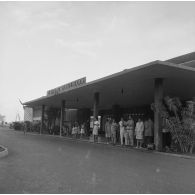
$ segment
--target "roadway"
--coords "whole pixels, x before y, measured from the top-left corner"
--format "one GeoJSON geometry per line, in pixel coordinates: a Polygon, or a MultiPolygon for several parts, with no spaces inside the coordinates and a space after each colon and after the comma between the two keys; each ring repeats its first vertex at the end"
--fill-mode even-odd
{"type": "Polygon", "coordinates": [[[22,132],[0,128],[0,144],[8,148],[9,152],[8,156],[0,159],[0,193],[195,193],[195,160],[157,154],[150,152],[145,152],[133,149],[128,149],[84,142],[80,142],[52,136],[27,134],[26,136],[22,132]]]}

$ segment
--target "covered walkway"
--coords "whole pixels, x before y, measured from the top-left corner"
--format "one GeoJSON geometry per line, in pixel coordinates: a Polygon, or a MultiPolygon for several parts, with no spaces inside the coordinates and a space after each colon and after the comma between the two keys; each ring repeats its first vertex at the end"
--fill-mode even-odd
{"type": "Polygon", "coordinates": [[[56,95],[46,96],[24,103],[25,106],[33,107],[42,106],[42,122],[43,124],[45,106],[61,108],[61,116],[60,135],[61,133],[65,108],[72,109],[89,109],[93,111],[93,116],[97,117],[101,110],[107,110],[111,109],[116,105],[122,108],[127,108],[142,107],[146,106],[150,107],[151,103],[155,102],[154,125],[154,139],[157,151],[162,149],[162,131],[160,118],[158,108],[164,96],[177,97],[184,101],[192,99],[195,95],[195,87],[191,84],[195,83],[195,69],[193,66],[195,62],[190,58],[195,57],[193,52],[189,57],[180,56],[181,64],[178,63],[178,58],[175,58],[168,61],[156,61],[130,69],[125,70],[115,74],[90,82],[84,84],[75,88],[70,88],[56,95]]]}

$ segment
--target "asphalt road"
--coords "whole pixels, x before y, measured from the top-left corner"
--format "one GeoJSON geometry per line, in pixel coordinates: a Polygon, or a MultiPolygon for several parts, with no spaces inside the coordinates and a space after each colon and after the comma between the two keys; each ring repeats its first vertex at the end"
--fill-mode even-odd
{"type": "Polygon", "coordinates": [[[0,144],[8,148],[9,152],[8,156],[0,159],[0,193],[195,193],[195,160],[175,157],[139,151],[134,149],[130,150],[104,145],[73,141],[57,137],[41,135],[33,135],[27,134],[26,136],[21,132],[10,130],[0,129],[0,144]]]}

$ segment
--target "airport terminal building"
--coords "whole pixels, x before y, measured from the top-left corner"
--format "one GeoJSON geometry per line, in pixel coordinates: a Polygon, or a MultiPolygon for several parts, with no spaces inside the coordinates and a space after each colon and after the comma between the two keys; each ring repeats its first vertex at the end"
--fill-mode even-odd
{"type": "Polygon", "coordinates": [[[162,144],[162,126],[158,108],[164,96],[178,97],[183,101],[191,100],[195,95],[195,68],[195,52],[184,55],[164,61],[155,61],[133,68],[124,70],[120,72],[87,83],[85,77],[48,91],[46,95],[37,99],[23,103],[25,107],[30,107],[33,111],[32,116],[34,120],[41,120],[41,131],[46,128],[49,121],[46,115],[47,110],[50,108],[54,108],[59,110],[59,115],[56,119],[56,124],[59,124],[59,134],[61,135],[63,125],[65,124],[71,128],[72,122],[76,120],[80,123],[84,121],[89,121],[98,116],[101,124],[100,131],[104,132],[104,124],[107,117],[114,117],[118,122],[121,116],[125,117],[129,115],[136,121],[138,117],[151,117],[154,122],[154,141],[157,150],[161,150],[162,144]],[[153,102],[156,109],[152,112],[151,105],[153,102]]]}

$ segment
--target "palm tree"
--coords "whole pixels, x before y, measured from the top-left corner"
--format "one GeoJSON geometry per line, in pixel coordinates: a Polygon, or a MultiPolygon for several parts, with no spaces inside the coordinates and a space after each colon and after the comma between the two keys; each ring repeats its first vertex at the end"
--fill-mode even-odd
{"type": "Polygon", "coordinates": [[[168,128],[170,131],[172,135],[172,140],[179,148],[181,152],[188,152],[192,153],[195,143],[195,111],[194,107],[195,103],[194,99],[191,101],[186,102],[184,105],[181,102],[178,97],[171,98],[167,95],[164,99],[164,104],[161,105],[160,111],[161,117],[167,121],[166,128],[168,128]]]}

